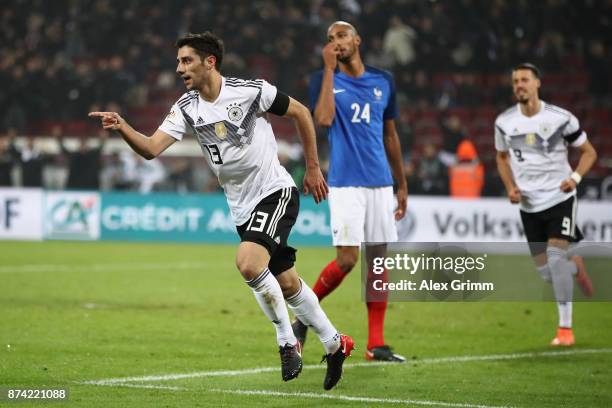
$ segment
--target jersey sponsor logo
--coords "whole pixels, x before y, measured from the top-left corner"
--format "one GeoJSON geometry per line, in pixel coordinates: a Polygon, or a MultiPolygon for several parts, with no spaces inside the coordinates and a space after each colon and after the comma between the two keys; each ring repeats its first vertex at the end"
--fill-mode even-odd
{"type": "Polygon", "coordinates": [[[222,140],[226,139],[227,137],[228,132],[227,127],[226,127],[224,122],[218,122],[216,123],[215,124],[215,133],[218,138],[222,140]]]}
{"type": "Polygon", "coordinates": [[[346,92],[346,89],[339,89],[333,88],[333,94],[337,94],[342,92],[346,92]]]}
{"type": "Polygon", "coordinates": [[[233,121],[237,121],[241,120],[244,114],[243,111],[238,103],[234,103],[232,104],[231,104],[226,108],[228,112],[228,118],[233,121]]]}
{"type": "Polygon", "coordinates": [[[535,145],[536,143],[536,135],[533,133],[527,133],[525,139],[525,143],[528,145],[535,145]]]}
{"type": "Polygon", "coordinates": [[[377,87],[376,86],[373,90],[374,95],[376,100],[379,101],[382,99],[383,93],[381,89],[377,87]]]}

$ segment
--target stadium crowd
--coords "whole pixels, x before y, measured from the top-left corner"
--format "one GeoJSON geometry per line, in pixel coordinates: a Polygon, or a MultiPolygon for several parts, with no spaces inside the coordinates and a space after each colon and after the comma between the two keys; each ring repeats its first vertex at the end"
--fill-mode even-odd
{"type": "MultiPolygon", "coordinates": [[[[121,111],[139,130],[153,132],[170,105],[185,90],[175,73],[175,39],[180,34],[210,29],[225,39],[224,75],[264,78],[306,103],[309,74],[321,66],[320,49],[324,45],[328,24],[339,19],[355,22],[363,39],[362,50],[365,62],[394,72],[401,114],[398,121],[408,178],[416,193],[449,194],[448,174],[461,141],[470,140],[485,168],[493,168],[493,119],[498,112],[512,103],[508,68],[520,61],[530,60],[543,68],[543,98],[575,112],[604,158],[592,174],[604,178],[612,165],[612,99],[610,92],[612,53],[607,39],[611,28],[612,0],[518,2],[507,0],[484,1],[474,0],[446,1],[407,0],[273,1],[244,2],[231,0],[222,2],[117,0],[13,0],[0,13],[0,107],[2,111],[1,134],[50,136],[54,128],[64,136],[97,138],[96,123],[86,120],[87,111],[108,110],[121,111]]],[[[205,167],[183,160],[169,164],[168,174],[205,171],[205,167]]],[[[291,127],[278,120],[278,134],[290,144],[298,140],[291,127]]],[[[217,188],[206,179],[177,183],[199,191],[217,188]]],[[[11,164],[7,139],[0,144],[2,170],[11,164]]],[[[496,177],[484,181],[483,194],[495,195],[499,193],[496,177]]],[[[119,162],[116,155],[108,154],[103,159],[106,169],[119,162]]],[[[321,155],[327,152],[325,136],[320,135],[321,155]]],[[[299,163],[291,163],[296,175],[300,174],[299,163]]]]}

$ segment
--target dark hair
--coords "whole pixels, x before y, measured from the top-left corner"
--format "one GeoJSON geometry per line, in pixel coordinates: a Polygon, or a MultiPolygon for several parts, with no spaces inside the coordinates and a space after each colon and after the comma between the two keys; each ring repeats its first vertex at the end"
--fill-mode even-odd
{"type": "Polygon", "coordinates": [[[184,46],[189,46],[193,48],[199,56],[203,59],[211,55],[216,56],[215,69],[220,70],[222,63],[224,47],[223,42],[219,37],[208,31],[201,33],[188,33],[178,38],[176,42],[176,47],[180,48],[184,46]]]}
{"type": "Polygon", "coordinates": [[[524,62],[515,66],[512,70],[513,72],[519,70],[529,70],[533,73],[535,77],[539,79],[541,75],[539,68],[533,64],[528,62],[524,62]]]}

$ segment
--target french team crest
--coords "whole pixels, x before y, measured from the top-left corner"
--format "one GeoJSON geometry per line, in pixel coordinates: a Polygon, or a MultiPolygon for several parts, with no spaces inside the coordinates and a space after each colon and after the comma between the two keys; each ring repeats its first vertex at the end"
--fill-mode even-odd
{"type": "Polygon", "coordinates": [[[525,141],[527,145],[535,145],[536,143],[536,135],[533,133],[527,133],[526,136],[525,141]]]}
{"type": "Polygon", "coordinates": [[[380,101],[383,95],[383,93],[381,89],[377,87],[376,86],[373,90],[374,95],[377,101],[380,101]]]}
{"type": "Polygon", "coordinates": [[[215,123],[215,133],[218,138],[222,140],[226,139],[227,135],[227,127],[226,127],[224,122],[219,122],[215,123]]]}

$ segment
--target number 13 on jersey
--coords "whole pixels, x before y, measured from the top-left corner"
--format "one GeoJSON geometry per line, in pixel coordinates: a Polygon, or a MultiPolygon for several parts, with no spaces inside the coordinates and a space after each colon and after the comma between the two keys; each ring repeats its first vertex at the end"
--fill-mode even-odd
{"type": "Polygon", "coordinates": [[[221,156],[220,150],[216,144],[206,144],[208,145],[204,145],[208,152],[213,163],[218,165],[223,163],[221,156]]]}

